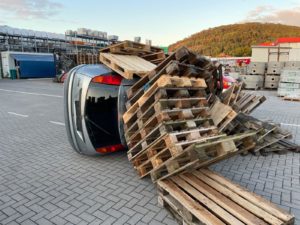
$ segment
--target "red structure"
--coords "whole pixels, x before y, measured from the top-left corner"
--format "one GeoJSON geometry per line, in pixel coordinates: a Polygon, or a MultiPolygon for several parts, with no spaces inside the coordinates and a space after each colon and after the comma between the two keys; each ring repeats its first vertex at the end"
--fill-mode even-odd
{"type": "Polygon", "coordinates": [[[274,42],[265,42],[258,45],[260,46],[277,46],[278,44],[287,43],[300,43],[300,37],[281,37],[283,38],[279,38],[274,42]]]}

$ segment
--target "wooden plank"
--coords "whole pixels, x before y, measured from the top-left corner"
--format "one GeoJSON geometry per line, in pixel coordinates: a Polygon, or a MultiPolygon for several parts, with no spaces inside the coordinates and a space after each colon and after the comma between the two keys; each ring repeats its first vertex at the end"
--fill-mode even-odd
{"type": "Polygon", "coordinates": [[[199,191],[226,210],[246,224],[253,225],[267,225],[267,223],[252,214],[241,206],[232,201],[223,195],[222,194],[203,182],[193,175],[193,172],[189,173],[186,173],[179,176],[199,191]]]}
{"type": "Polygon", "coordinates": [[[244,223],[240,221],[210,199],[208,198],[180,177],[171,177],[170,179],[182,189],[186,192],[191,196],[192,196],[207,208],[220,219],[228,224],[236,225],[240,225],[244,224],[244,223]]]}
{"type": "Polygon", "coordinates": [[[171,196],[179,202],[196,217],[205,224],[210,225],[221,225],[225,224],[206,209],[200,205],[194,200],[177,187],[175,184],[170,181],[160,181],[159,180],[158,185],[168,192],[171,196]]]}
{"type": "Polygon", "coordinates": [[[228,188],[220,184],[203,173],[199,171],[195,171],[193,174],[199,179],[223,194],[238,204],[242,206],[249,211],[258,217],[273,225],[281,225],[284,223],[281,220],[269,213],[265,211],[261,208],[251,202],[248,201],[235,192],[228,188]]]}

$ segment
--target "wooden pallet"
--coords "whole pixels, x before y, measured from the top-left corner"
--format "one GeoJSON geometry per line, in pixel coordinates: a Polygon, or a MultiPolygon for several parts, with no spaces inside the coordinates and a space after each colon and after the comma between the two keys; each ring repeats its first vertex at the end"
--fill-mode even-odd
{"type": "Polygon", "coordinates": [[[178,154],[175,156],[170,158],[162,163],[151,171],[151,177],[153,182],[164,179],[187,170],[193,170],[191,169],[206,167],[212,164],[220,161],[232,156],[254,148],[255,147],[255,143],[253,139],[255,132],[248,132],[248,133],[231,136],[213,136],[207,139],[203,138],[201,144],[201,141],[193,145],[189,145],[185,148],[178,154]],[[181,159],[189,159],[184,161],[181,159]]]}
{"type": "Polygon", "coordinates": [[[116,44],[111,45],[105,48],[100,49],[100,52],[105,53],[121,54],[128,55],[138,55],[138,56],[152,53],[156,53],[163,52],[163,50],[161,48],[143,44],[126,40],[126,41],[121,42],[116,44]]]}
{"type": "MultiPolygon", "coordinates": [[[[133,105],[128,106],[129,107],[123,115],[123,119],[125,123],[136,113],[137,109],[141,109],[148,108],[156,100],[162,97],[168,97],[167,89],[165,89],[165,93],[159,92],[157,94],[158,90],[164,87],[187,87],[185,88],[192,87],[202,89],[206,88],[206,82],[202,79],[191,79],[184,77],[173,76],[167,75],[162,75],[133,105]]],[[[171,96],[186,97],[190,97],[188,90],[184,91],[179,89],[175,92],[169,91],[169,94],[174,94],[171,96]]],[[[193,95],[195,96],[202,97],[206,97],[204,90],[200,90],[193,95]]]]}
{"type": "Polygon", "coordinates": [[[242,93],[242,95],[238,101],[234,104],[233,105],[233,109],[237,112],[242,112],[248,114],[250,113],[267,99],[263,96],[256,95],[249,93],[242,93]]]}
{"type": "Polygon", "coordinates": [[[220,98],[223,104],[231,106],[236,103],[240,95],[241,90],[243,85],[243,83],[236,83],[234,84],[220,95],[220,98]]]}
{"type": "Polygon", "coordinates": [[[269,224],[276,225],[289,225],[294,224],[294,216],[276,206],[276,205],[232,182],[220,175],[207,169],[202,169],[192,172],[179,175],[157,182],[159,194],[158,203],[166,208],[183,224],[203,224],[212,225],[227,224],[240,225],[244,224],[255,225],[265,225],[269,224]]]}
{"type": "Polygon", "coordinates": [[[283,100],[290,101],[295,101],[299,102],[300,101],[300,97],[290,97],[286,96],[282,98],[283,100]]]}
{"type": "Polygon", "coordinates": [[[130,161],[132,160],[143,152],[147,150],[148,151],[152,151],[153,149],[160,148],[167,148],[174,149],[174,152],[181,152],[185,146],[189,145],[197,141],[205,141],[208,137],[216,135],[218,131],[216,127],[207,125],[206,127],[195,128],[193,129],[187,130],[173,131],[169,131],[170,127],[168,127],[162,124],[148,134],[147,134],[145,138],[141,140],[128,150],[127,154],[130,161]]]}
{"type": "Polygon", "coordinates": [[[208,106],[207,99],[204,97],[195,97],[193,98],[183,98],[163,99],[159,99],[155,101],[152,105],[150,105],[144,109],[146,111],[142,111],[141,107],[139,108],[133,113],[124,114],[123,117],[125,129],[131,127],[139,118],[143,118],[144,121],[151,117],[152,116],[156,113],[158,113],[162,111],[176,109],[186,109],[193,108],[206,107],[208,106]]]}
{"type": "MultiPolygon", "coordinates": [[[[140,177],[144,177],[151,174],[151,176],[158,174],[162,175],[161,171],[165,176],[169,171],[170,175],[176,169],[180,166],[190,165],[196,159],[201,157],[202,160],[206,160],[208,158],[204,155],[196,155],[189,151],[193,148],[194,144],[200,143],[204,143],[207,141],[220,139],[225,137],[226,135],[222,134],[220,135],[212,135],[201,138],[196,138],[192,140],[178,143],[173,143],[171,137],[166,135],[164,138],[156,142],[146,150],[139,153],[131,159],[140,177]],[[186,152],[182,154],[185,150],[186,152]]],[[[186,168],[182,168],[183,170],[186,168]]]]}
{"type": "Polygon", "coordinates": [[[100,61],[107,66],[122,76],[127,79],[133,79],[133,75],[137,75],[141,77],[143,76],[156,67],[155,65],[137,56],[127,55],[119,55],[107,53],[100,53],[100,61]]]}
{"type": "MultiPolygon", "coordinates": [[[[160,98],[176,97],[206,97],[205,87],[201,87],[201,80],[203,79],[181,79],[181,77],[178,81],[182,80],[187,80],[187,82],[173,82],[169,84],[166,84],[166,87],[162,87],[161,85],[154,84],[142,95],[138,101],[136,101],[132,106],[128,101],[126,104],[127,111],[133,111],[137,109],[140,104],[142,104],[146,105],[145,101],[149,101],[149,98],[153,103],[153,98],[156,100],[160,98]],[[159,91],[159,93],[155,92],[159,91]]],[[[172,76],[171,80],[175,81],[172,76]]],[[[151,103],[147,102],[148,106],[151,103]]]]}
{"type": "Polygon", "coordinates": [[[185,109],[173,109],[169,110],[169,109],[156,112],[155,109],[160,108],[152,106],[144,114],[140,115],[139,116],[137,120],[129,127],[124,129],[126,130],[125,135],[126,140],[130,140],[132,136],[142,129],[150,129],[150,127],[155,127],[156,124],[159,124],[165,121],[174,121],[192,119],[196,118],[199,119],[204,119],[208,117],[209,116],[208,111],[208,107],[197,107],[185,109]]]}
{"type": "Polygon", "coordinates": [[[255,148],[252,152],[257,154],[259,152],[264,154],[263,148],[264,149],[278,142],[287,138],[291,138],[292,135],[291,132],[284,130],[278,127],[276,127],[276,128],[274,131],[270,132],[262,138],[261,139],[255,148]]]}
{"type": "Polygon", "coordinates": [[[161,48],[155,47],[149,45],[145,45],[140,43],[129,41],[123,41],[125,42],[118,43],[107,47],[100,50],[100,52],[105,53],[110,53],[124,55],[133,55],[138,56],[154,64],[158,64],[162,62],[166,57],[164,52],[161,48]]]}
{"type": "Polygon", "coordinates": [[[284,130],[277,125],[269,122],[261,121],[253,117],[243,113],[241,113],[232,121],[231,126],[226,128],[226,133],[232,134],[236,134],[245,132],[250,130],[256,132],[256,146],[251,152],[256,155],[262,154],[267,156],[268,152],[275,151],[271,146],[273,146],[277,143],[291,137],[293,135],[288,131],[284,130]]]}
{"type": "Polygon", "coordinates": [[[160,126],[162,125],[166,126],[168,131],[176,131],[183,130],[200,127],[200,126],[204,127],[211,126],[213,125],[213,121],[209,117],[201,118],[197,118],[185,120],[172,120],[166,121],[165,118],[167,117],[162,117],[160,116],[161,114],[157,115],[155,115],[149,119],[150,120],[143,124],[142,121],[137,121],[142,123],[137,123],[139,124],[137,125],[141,128],[131,135],[127,133],[125,133],[127,143],[128,147],[132,147],[141,140],[145,138],[150,132],[152,132],[160,126]]]}
{"type": "Polygon", "coordinates": [[[232,121],[237,115],[237,113],[229,106],[222,103],[218,100],[216,100],[209,112],[214,123],[219,129],[220,132],[224,130],[232,121]]]}
{"type": "MultiPolygon", "coordinates": [[[[137,95],[138,96],[139,96],[143,95],[139,92],[142,92],[144,86],[150,86],[146,84],[150,82],[155,82],[155,78],[157,80],[158,77],[162,74],[166,74],[166,69],[167,67],[172,68],[176,68],[176,66],[169,66],[175,62],[174,60],[176,60],[178,64],[179,63],[192,64],[188,70],[191,72],[196,71],[200,72],[194,77],[199,77],[200,74],[202,78],[209,75],[206,70],[206,75],[204,74],[205,70],[204,68],[208,68],[210,64],[210,61],[203,57],[199,57],[199,56],[191,52],[185,47],[181,47],[175,52],[171,54],[163,61],[152,71],[142,78],[137,82],[127,91],[127,94],[129,101],[132,97],[134,99],[138,99],[137,95]]],[[[169,73],[172,70],[168,70],[169,73]]]]}

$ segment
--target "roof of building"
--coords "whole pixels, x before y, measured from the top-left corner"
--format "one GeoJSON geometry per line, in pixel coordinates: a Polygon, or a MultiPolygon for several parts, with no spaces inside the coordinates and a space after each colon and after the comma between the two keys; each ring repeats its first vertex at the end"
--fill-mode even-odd
{"type": "Polygon", "coordinates": [[[300,42],[300,37],[284,37],[282,38],[278,38],[276,41],[276,43],[296,43],[300,42]]]}
{"type": "Polygon", "coordinates": [[[259,46],[277,46],[278,44],[287,43],[300,43],[300,37],[283,37],[281,38],[277,38],[275,42],[265,42],[258,45],[259,46]]]}

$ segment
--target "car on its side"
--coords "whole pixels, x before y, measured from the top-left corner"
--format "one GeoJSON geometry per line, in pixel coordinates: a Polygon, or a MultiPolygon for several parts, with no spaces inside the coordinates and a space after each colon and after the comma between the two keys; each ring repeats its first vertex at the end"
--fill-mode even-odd
{"type": "Polygon", "coordinates": [[[70,70],[64,84],[64,91],[65,98],[64,102],[65,114],[65,121],[68,138],[73,148],[79,153],[87,155],[95,155],[118,151],[126,148],[126,142],[124,138],[122,116],[125,110],[126,95],[126,91],[136,80],[127,80],[114,72],[103,64],[98,65],[80,65],[70,70]]]}

